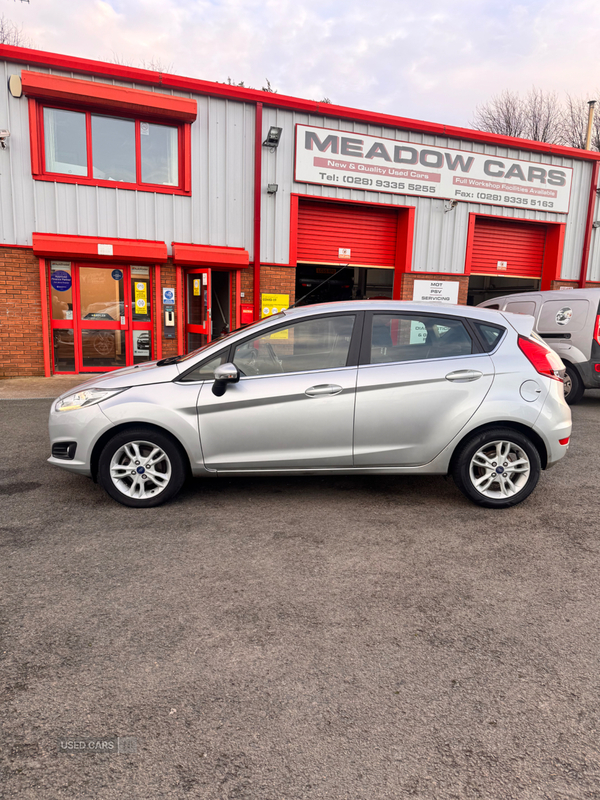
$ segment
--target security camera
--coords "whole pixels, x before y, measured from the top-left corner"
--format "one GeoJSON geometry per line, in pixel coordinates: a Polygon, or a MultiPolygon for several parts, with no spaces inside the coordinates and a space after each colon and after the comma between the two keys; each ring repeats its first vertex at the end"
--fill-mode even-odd
{"type": "Polygon", "coordinates": [[[445,213],[450,211],[455,208],[458,204],[458,200],[452,199],[454,200],[449,200],[445,205],[445,210],[444,208],[445,213]]]}
{"type": "Polygon", "coordinates": [[[0,129],[0,146],[2,149],[6,149],[6,140],[9,138],[10,134],[9,130],[5,129],[0,129]]]}

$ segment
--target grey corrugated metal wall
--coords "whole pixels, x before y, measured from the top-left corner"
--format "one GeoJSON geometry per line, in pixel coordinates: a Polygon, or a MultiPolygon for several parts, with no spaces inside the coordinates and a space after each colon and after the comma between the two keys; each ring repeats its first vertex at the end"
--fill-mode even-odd
{"type": "MultiPolygon", "coordinates": [[[[0,127],[8,128],[11,134],[7,151],[0,151],[0,241],[4,244],[31,245],[31,231],[81,235],[147,239],[215,245],[245,247],[253,256],[254,105],[186,93],[169,92],[198,100],[198,119],[192,126],[192,197],[32,180],[29,139],[28,105],[26,97],[15,99],[6,91],[0,103],[0,127]]],[[[294,194],[416,207],[413,270],[463,273],[469,213],[480,213],[501,217],[563,222],[566,216],[547,212],[460,202],[452,212],[444,213],[444,200],[369,192],[357,189],[295,183],[293,179],[295,124],[300,123],[421,144],[427,144],[574,168],[570,211],[568,216],[561,278],[578,279],[580,267],[592,165],[588,162],[428,135],[265,107],[263,118],[263,137],[271,124],[284,128],[281,143],[274,153],[263,147],[261,262],[289,264],[290,194],[294,194]],[[267,183],[278,183],[279,189],[275,196],[266,193],[267,183]]],[[[597,230],[592,231],[589,278],[600,281],[600,247],[597,230]]],[[[23,66],[4,62],[0,65],[0,79],[5,87],[9,74],[19,74],[23,66]]],[[[31,67],[36,70],[89,80],[90,76],[31,67]]],[[[113,81],[118,85],[148,90],[149,86],[113,81]]]]}
{"type": "MultiPolygon", "coordinates": [[[[170,246],[171,241],[246,248],[252,253],[254,154],[253,146],[255,112],[254,105],[204,96],[172,92],[168,93],[195,98],[198,104],[198,119],[192,126],[192,197],[121,189],[32,180],[29,139],[28,98],[14,99],[6,90],[0,105],[0,126],[10,129],[9,151],[0,153],[0,240],[6,244],[31,245],[31,231],[79,235],[116,237],[165,241],[170,246]]],[[[3,62],[0,68],[0,84],[6,86],[9,74],[20,74],[22,66],[3,62]]],[[[52,74],[91,80],[90,76],[51,70],[52,74]]],[[[148,90],[149,86],[113,81],[117,85],[148,90]]],[[[37,71],[51,71],[33,67],[37,71]]]]}
{"type": "MultiPolygon", "coordinates": [[[[567,221],[564,250],[562,275],[564,279],[578,278],[579,274],[592,166],[589,162],[453,139],[316,116],[279,109],[264,109],[263,132],[272,124],[283,128],[282,139],[276,152],[264,151],[263,168],[264,183],[278,183],[279,189],[275,196],[264,198],[263,205],[261,247],[262,260],[277,263],[289,263],[290,194],[297,193],[301,195],[416,207],[413,271],[462,273],[464,269],[469,213],[477,213],[507,218],[562,222],[567,221]],[[392,139],[400,141],[444,147],[573,168],[573,181],[569,216],[537,210],[520,209],[460,202],[452,212],[444,213],[444,200],[373,192],[343,187],[296,183],[293,178],[295,124],[303,124],[392,139]]],[[[595,260],[595,270],[600,269],[595,260]]],[[[598,251],[594,259],[600,258],[598,251]]]]}

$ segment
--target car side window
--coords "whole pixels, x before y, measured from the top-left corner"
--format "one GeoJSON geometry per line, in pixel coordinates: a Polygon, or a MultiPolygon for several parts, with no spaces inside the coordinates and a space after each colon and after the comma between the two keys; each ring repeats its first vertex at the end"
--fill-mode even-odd
{"type": "Polygon", "coordinates": [[[233,362],[245,376],[253,376],[319,370],[346,366],[355,318],[355,314],[303,320],[277,330],[265,332],[238,345],[234,351],[233,362]]]}
{"type": "Polygon", "coordinates": [[[217,355],[213,355],[208,359],[202,362],[183,376],[180,380],[182,382],[192,382],[206,380],[214,380],[214,371],[217,367],[226,362],[226,358],[228,353],[228,348],[217,355]]]}
{"type": "Polygon", "coordinates": [[[473,353],[473,342],[463,322],[459,319],[405,314],[375,314],[372,319],[370,364],[377,364],[452,357],[467,355],[473,353]]]}
{"type": "Polygon", "coordinates": [[[497,345],[506,329],[502,327],[484,323],[473,320],[473,323],[482,338],[485,352],[491,352],[497,345]]]}

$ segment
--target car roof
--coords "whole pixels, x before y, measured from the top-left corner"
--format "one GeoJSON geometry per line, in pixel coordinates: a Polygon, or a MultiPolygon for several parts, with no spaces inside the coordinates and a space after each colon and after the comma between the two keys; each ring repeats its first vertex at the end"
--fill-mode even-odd
{"type": "Polygon", "coordinates": [[[467,317],[484,321],[499,323],[498,316],[504,316],[495,310],[480,307],[431,302],[423,303],[412,301],[386,300],[351,300],[308,305],[282,310],[285,316],[294,318],[319,314],[364,311],[373,311],[397,313],[406,312],[433,314],[438,314],[445,316],[467,317]]]}

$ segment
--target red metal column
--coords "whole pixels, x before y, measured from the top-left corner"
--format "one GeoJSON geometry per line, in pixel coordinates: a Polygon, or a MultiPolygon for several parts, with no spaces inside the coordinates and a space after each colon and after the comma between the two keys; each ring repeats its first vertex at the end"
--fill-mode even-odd
{"type": "Polygon", "coordinates": [[[156,359],[158,360],[162,358],[162,301],[161,274],[160,265],[156,263],[155,268],[154,277],[155,295],[156,335],[156,339],[154,351],[156,359]]]}
{"type": "Polygon", "coordinates": [[[262,149],[262,116],[263,106],[262,102],[257,102],[255,116],[255,147],[254,192],[254,225],[253,248],[253,283],[254,305],[254,316],[256,320],[260,319],[261,304],[260,300],[260,249],[261,213],[262,149]]]}
{"type": "Polygon", "coordinates": [[[596,190],[598,182],[599,166],[599,161],[594,161],[591,180],[585,232],[579,281],[579,287],[584,289],[587,279],[587,272],[590,246],[596,199],[596,190]]]}
{"type": "Polygon", "coordinates": [[[48,292],[46,266],[46,260],[40,257],[39,262],[40,292],[42,319],[43,358],[44,362],[44,374],[46,378],[51,376],[51,368],[49,342],[50,334],[48,303],[48,292]]]}
{"type": "Polygon", "coordinates": [[[177,342],[177,350],[178,354],[183,354],[187,351],[184,345],[184,321],[186,313],[186,308],[184,292],[184,284],[181,266],[176,266],[176,304],[175,308],[176,312],[177,342]]]}

